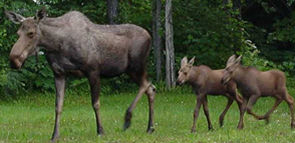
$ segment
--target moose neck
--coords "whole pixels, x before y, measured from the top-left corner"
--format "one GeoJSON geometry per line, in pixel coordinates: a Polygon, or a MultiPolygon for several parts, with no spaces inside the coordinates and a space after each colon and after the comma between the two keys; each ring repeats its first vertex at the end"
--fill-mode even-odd
{"type": "Polygon", "coordinates": [[[233,81],[234,81],[239,85],[237,86],[242,85],[244,84],[244,81],[246,81],[245,78],[246,72],[247,72],[244,66],[240,65],[239,65],[235,71],[232,76],[233,81]]]}
{"type": "Polygon", "coordinates": [[[46,51],[59,51],[61,47],[62,43],[62,40],[60,40],[62,35],[62,28],[64,27],[64,23],[62,23],[56,18],[46,18],[39,23],[40,36],[40,40],[38,46],[44,47],[46,51]]]}
{"type": "Polygon", "coordinates": [[[190,73],[189,77],[187,82],[191,85],[193,86],[197,86],[197,82],[196,82],[198,79],[199,73],[200,75],[199,69],[195,66],[194,66],[189,70],[191,70],[190,73]]]}

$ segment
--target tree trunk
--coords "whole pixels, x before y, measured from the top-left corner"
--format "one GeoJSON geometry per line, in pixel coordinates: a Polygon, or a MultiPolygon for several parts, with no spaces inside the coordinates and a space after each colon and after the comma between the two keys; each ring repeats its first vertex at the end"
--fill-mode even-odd
{"type": "Polygon", "coordinates": [[[233,0],[233,8],[234,10],[242,8],[241,7],[241,0],[233,0]]]}
{"type": "Polygon", "coordinates": [[[165,35],[166,57],[166,85],[168,89],[170,89],[175,86],[175,80],[174,63],[174,53],[173,36],[173,31],[172,14],[172,0],[166,0],[165,11],[165,35]]]}
{"type": "Polygon", "coordinates": [[[223,5],[227,5],[229,2],[229,0],[223,0],[223,5]]]}
{"type": "Polygon", "coordinates": [[[239,12],[239,17],[237,18],[241,18],[241,0],[233,0],[233,10],[238,10],[239,12]]]}
{"type": "Polygon", "coordinates": [[[162,70],[161,71],[162,63],[162,56],[161,37],[160,33],[161,23],[160,15],[161,9],[161,0],[153,0],[153,23],[152,27],[153,41],[154,53],[156,68],[156,79],[157,81],[161,80],[161,76],[162,70]]]}
{"type": "Polygon", "coordinates": [[[117,23],[118,9],[118,0],[107,0],[107,15],[109,24],[115,24],[117,23]]]}

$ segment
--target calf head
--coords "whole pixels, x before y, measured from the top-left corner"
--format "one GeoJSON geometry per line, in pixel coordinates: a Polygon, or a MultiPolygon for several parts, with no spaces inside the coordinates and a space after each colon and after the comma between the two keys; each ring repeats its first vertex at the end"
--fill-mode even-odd
{"type": "Polygon", "coordinates": [[[237,69],[237,68],[240,64],[241,58],[243,56],[239,56],[237,59],[235,55],[232,55],[228,60],[226,66],[224,74],[221,82],[223,83],[221,84],[227,84],[231,79],[234,75],[237,69]]]}
{"type": "Polygon", "coordinates": [[[29,56],[38,51],[37,45],[39,42],[40,37],[41,33],[38,25],[39,23],[46,15],[45,9],[44,8],[37,12],[37,13],[35,17],[30,17],[26,18],[22,16],[11,11],[5,11],[6,16],[14,23],[17,24],[21,24],[20,28],[18,29],[17,33],[19,37],[15,44],[14,44],[9,56],[11,67],[16,69],[20,69],[27,58],[29,56]]]}
{"type": "Polygon", "coordinates": [[[188,63],[188,61],[187,57],[184,57],[181,61],[181,67],[178,72],[177,84],[180,85],[184,83],[188,80],[189,80],[190,75],[192,71],[191,69],[192,69],[195,58],[194,56],[188,63]]]}

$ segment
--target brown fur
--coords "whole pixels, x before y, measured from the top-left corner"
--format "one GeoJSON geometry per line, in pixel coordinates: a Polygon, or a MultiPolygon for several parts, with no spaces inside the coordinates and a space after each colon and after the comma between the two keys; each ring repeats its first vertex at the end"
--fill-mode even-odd
{"type": "Polygon", "coordinates": [[[270,115],[283,100],[287,102],[289,106],[291,114],[291,128],[295,128],[294,115],[294,101],[293,97],[289,95],[286,86],[286,80],[285,76],[283,72],[278,70],[260,71],[255,68],[251,67],[245,67],[240,64],[241,56],[238,58],[236,60],[234,54],[228,61],[226,68],[226,72],[222,80],[223,84],[227,84],[231,80],[235,81],[245,100],[244,105],[242,105],[246,107],[243,111],[243,116],[246,110],[250,114],[254,116],[255,118],[260,120],[265,119],[268,124],[270,115]],[[252,112],[252,107],[255,103],[259,97],[265,97],[270,96],[276,99],[275,105],[263,116],[259,116],[252,112]]]}
{"type": "MultiPolygon", "coordinates": [[[[207,119],[208,125],[209,130],[212,129],[212,125],[210,120],[207,102],[207,95],[222,95],[227,97],[228,101],[227,105],[225,109],[220,116],[219,119],[220,126],[224,125],[223,124],[223,120],[226,113],[232,104],[235,99],[239,105],[240,111],[243,100],[238,94],[236,90],[236,85],[234,82],[230,81],[228,85],[222,85],[221,82],[222,77],[224,73],[224,69],[217,70],[213,70],[211,69],[207,66],[203,65],[197,66],[193,66],[194,61],[194,57],[188,64],[187,61],[187,57],[183,58],[181,63],[181,67],[179,71],[179,75],[177,81],[178,84],[182,84],[186,82],[190,84],[195,92],[197,96],[197,102],[196,107],[194,113],[194,120],[193,125],[191,131],[195,132],[196,125],[196,121],[198,117],[199,113],[199,110],[202,104],[207,119]]],[[[243,121],[241,117],[240,119],[238,127],[239,128],[243,125],[243,121]]]]}
{"type": "Polygon", "coordinates": [[[149,103],[149,118],[147,131],[150,133],[154,131],[153,126],[153,105],[155,93],[155,88],[147,79],[146,64],[146,60],[149,54],[151,38],[148,32],[144,29],[138,26],[132,24],[112,25],[100,25],[92,23],[84,14],[76,11],[69,12],[59,17],[53,18],[46,17],[45,9],[41,9],[35,18],[25,18],[13,12],[5,11],[6,15],[15,23],[22,24],[18,31],[19,38],[12,48],[10,55],[11,67],[20,69],[27,57],[38,51],[38,46],[44,47],[46,57],[54,73],[56,90],[56,117],[52,141],[56,141],[59,135],[59,123],[63,105],[65,85],[65,79],[67,75],[72,74],[81,76],[83,75],[87,77],[89,81],[91,89],[92,104],[95,114],[98,134],[103,134],[103,128],[101,124],[99,111],[100,105],[99,101],[100,81],[100,76],[113,77],[121,74],[126,73],[140,86],[139,93],[130,106],[126,111],[124,129],[129,128],[131,121],[132,113],[138,101],[145,92],[147,94],[149,103]]]}

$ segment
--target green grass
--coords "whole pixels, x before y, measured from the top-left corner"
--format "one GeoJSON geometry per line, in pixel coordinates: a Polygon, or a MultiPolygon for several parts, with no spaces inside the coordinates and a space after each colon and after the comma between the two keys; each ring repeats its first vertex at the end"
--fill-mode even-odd
{"type": "MultiPolygon", "coordinates": [[[[155,102],[155,131],[152,135],[146,133],[148,114],[148,108],[146,96],[141,99],[133,113],[133,117],[131,126],[126,132],[122,132],[124,114],[129,105],[135,97],[135,93],[124,93],[101,96],[101,114],[102,122],[105,132],[105,136],[97,136],[94,114],[93,110],[90,104],[90,97],[88,92],[83,93],[67,92],[61,120],[60,135],[59,142],[112,142],[116,143],[123,142],[196,142],[273,142],[295,142],[295,131],[290,130],[290,121],[289,108],[284,101],[272,115],[270,124],[266,125],[264,121],[257,121],[251,116],[246,114],[244,120],[245,128],[240,131],[236,129],[238,123],[239,115],[237,104],[233,104],[225,118],[224,127],[220,128],[218,124],[218,117],[225,107],[227,100],[221,96],[209,96],[209,110],[214,129],[213,131],[207,131],[207,122],[202,109],[197,124],[197,133],[190,133],[193,117],[193,112],[195,105],[195,95],[189,92],[184,93],[176,91],[158,93],[155,102]]],[[[54,122],[55,109],[54,107],[55,97],[53,93],[42,94],[38,93],[30,93],[30,95],[22,96],[0,102],[0,142],[48,142],[52,133],[54,122]]],[[[254,107],[254,111],[261,115],[271,108],[274,102],[273,98],[260,98],[254,107]]],[[[294,95],[295,89],[289,89],[289,92],[294,95]]]]}

